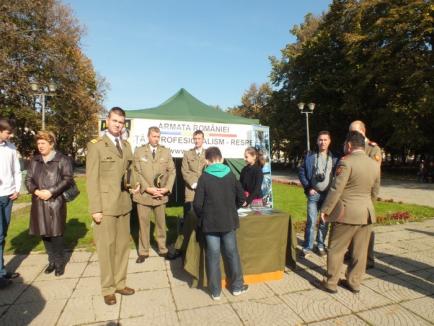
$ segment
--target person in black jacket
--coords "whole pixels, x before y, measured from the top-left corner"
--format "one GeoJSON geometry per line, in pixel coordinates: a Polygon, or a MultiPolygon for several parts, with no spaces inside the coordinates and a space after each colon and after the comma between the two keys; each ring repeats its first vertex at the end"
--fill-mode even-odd
{"type": "Polygon", "coordinates": [[[242,186],[244,190],[244,194],[246,198],[246,202],[243,206],[262,207],[263,206],[262,199],[262,193],[261,189],[263,180],[263,175],[262,168],[265,162],[262,153],[258,151],[255,147],[249,147],[245,150],[244,157],[247,164],[242,170],[240,174],[240,181],[242,186]]]}
{"type": "Polygon", "coordinates": [[[208,282],[212,298],[219,301],[221,293],[220,246],[223,246],[223,259],[228,268],[228,275],[230,282],[230,288],[233,295],[237,296],[247,291],[248,286],[244,284],[243,276],[236,238],[236,229],[239,228],[239,218],[236,210],[245,202],[242,187],[228,166],[224,165],[221,152],[218,147],[210,147],[205,152],[205,158],[208,164],[198,181],[193,204],[194,209],[198,218],[198,226],[204,234],[206,242],[206,255],[208,282]]]}
{"type": "Polygon", "coordinates": [[[66,260],[64,253],[64,235],[67,212],[66,201],[61,194],[73,184],[73,169],[72,164],[68,157],[58,151],[54,150],[55,140],[55,136],[52,132],[46,131],[39,131],[36,136],[37,146],[40,155],[35,155],[31,161],[26,178],[26,186],[32,197],[29,232],[32,235],[40,235],[42,239],[48,255],[49,264],[45,271],[46,275],[55,271],[55,276],[60,276],[64,274],[66,260]]]}

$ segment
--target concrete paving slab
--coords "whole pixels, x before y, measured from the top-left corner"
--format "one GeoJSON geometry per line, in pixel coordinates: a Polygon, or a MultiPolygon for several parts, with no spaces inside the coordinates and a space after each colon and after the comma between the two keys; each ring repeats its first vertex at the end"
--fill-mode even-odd
{"type": "Polygon", "coordinates": [[[421,326],[430,325],[430,324],[417,315],[413,314],[401,306],[396,304],[359,313],[357,315],[367,322],[372,325],[391,326],[421,326]]]}
{"type": "Polygon", "coordinates": [[[116,295],[118,304],[110,306],[105,304],[101,295],[97,296],[77,297],[69,299],[63,311],[57,324],[59,326],[68,326],[85,324],[95,322],[100,322],[112,320],[116,320],[119,316],[121,295],[116,295]]]}
{"type": "Polygon", "coordinates": [[[93,262],[89,262],[86,267],[82,276],[84,277],[99,276],[100,274],[100,269],[99,262],[97,261],[91,261],[93,262]]]}
{"type": "Polygon", "coordinates": [[[297,325],[303,322],[301,318],[290,309],[287,306],[279,297],[269,297],[267,298],[263,298],[234,303],[233,306],[235,310],[240,317],[244,325],[267,326],[271,325],[276,326],[280,325],[284,326],[289,325],[297,325]]]}
{"type": "Polygon", "coordinates": [[[88,263],[86,262],[81,262],[79,263],[68,263],[65,267],[65,273],[61,276],[55,276],[54,273],[49,274],[41,273],[39,275],[36,279],[36,281],[52,280],[56,280],[74,278],[79,278],[82,274],[88,263]]]}
{"type": "Polygon", "coordinates": [[[39,265],[33,265],[31,266],[21,266],[17,269],[15,271],[19,273],[20,273],[20,277],[16,278],[13,282],[18,282],[30,284],[32,282],[42,273],[46,266],[39,265]]]}
{"type": "Polygon", "coordinates": [[[375,251],[376,257],[381,257],[389,255],[401,255],[402,253],[406,253],[408,252],[404,249],[399,247],[397,242],[377,243],[377,241],[376,241],[374,249],[375,251]]]}
{"type": "Polygon", "coordinates": [[[5,264],[11,263],[11,261],[12,261],[16,262],[12,264],[16,264],[18,263],[20,267],[35,266],[46,266],[48,263],[48,256],[44,253],[32,253],[28,255],[19,255],[15,256],[11,255],[6,255],[5,258],[5,264]]]}
{"type": "Polygon", "coordinates": [[[321,273],[316,270],[300,270],[295,272],[285,273],[283,279],[275,281],[270,281],[266,283],[268,287],[270,287],[273,292],[278,295],[282,295],[287,293],[310,289],[312,288],[311,282],[317,280],[321,280],[323,277],[321,273]]]}
{"type": "Polygon", "coordinates": [[[407,283],[400,279],[393,276],[389,276],[386,280],[376,279],[370,279],[365,281],[363,285],[368,287],[378,293],[388,298],[394,302],[398,302],[405,301],[422,297],[427,295],[429,293],[425,290],[417,287],[411,283],[407,283]]]}
{"type": "Polygon", "coordinates": [[[131,296],[123,296],[121,306],[120,318],[124,319],[143,316],[158,316],[175,311],[176,309],[170,289],[166,288],[167,289],[155,289],[137,292],[131,296]]]}
{"type": "Polygon", "coordinates": [[[73,292],[71,296],[73,298],[80,297],[82,298],[96,296],[101,296],[101,292],[100,279],[99,277],[87,277],[85,278],[80,278],[80,279],[73,292]]]}
{"type": "Polygon", "coordinates": [[[154,271],[152,272],[144,272],[140,273],[128,274],[127,278],[127,282],[131,288],[134,284],[134,288],[136,291],[162,288],[166,288],[170,287],[166,271],[154,271]]]}
{"type": "Polygon", "coordinates": [[[428,268],[430,269],[422,270],[418,271],[413,273],[412,274],[426,281],[434,284],[434,268],[428,268]]]}
{"type": "Polygon", "coordinates": [[[172,287],[179,286],[189,286],[192,282],[192,277],[189,273],[184,270],[183,265],[182,259],[178,259],[170,261],[166,261],[166,268],[169,280],[169,282],[172,287]]]}
{"type": "Polygon", "coordinates": [[[18,299],[17,302],[18,304],[31,302],[43,300],[46,301],[55,301],[63,299],[68,299],[71,295],[79,279],[65,279],[63,280],[57,280],[43,281],[33,282],[31,287],[28,287],[18,299]]]}
{"type": "Polygon", "coordinates": [[[281,296],[284,302],[298,315],[306,322],[310,322],[319,321],[328,318],[350,314],[351,310],[335,299],[334,296],[317,289],[292,293],[281,296]]]}
{"type": "Polygon", "coordinates": [[[11,306],[9,305],[0,305],[0,318],[6,310],[11,306]]]}
{"type": "Polygon", "coordinates": [[[427,320],[434,324],[434,297],[430,296],[432,297],[426,297],[401,303],[402,306],[427,320]]]}
{"type": "Polygon", "coordinates": [[[192,288],[184,287],[176,287],[172,288],[173,296],[176,304],[177,310],[181,310],[190,309],[212,305],[227,303],[227,299],[223,294],[220,301],[213,301],[209,293],[201,289],[192,288]]]}
{"type": "Polygon", "coordinates": [[[204,325],[211,326],[232,325],[230,326],[243,325],[239,317],[234,310],[229,304],[221,304],[212,306],[202,307],[195,309],[187,310],[179,312],[179,314],[181,325],[190,326],[202,326],[204,325]]]}
{"type": "Polygon", "coordinates": [[[394,303],[391,300],[374,291],[367,287],[362,285],[360,293],[355,294],[341,287],[338,287],[338,293],[332,297],[341,303],[345,306],[352,310],[350,311],[356,312],[365,310],[394,303]]]}
{"type": "Polygon", "coordinates": [[[357,326],[366,326],[370,324],[368,324],[358,317],[354,315],[347,315],[349,316],[345,316],[326,320],[309,324],[309,326],[342,326],[346,325],[357,326]]]}
{"type": "Polygon", "coordinates": [[[164,271],[166,270],[166,266],[164,258],[160,257],[150,257],[147,259],[142,263],[139,264],[135,263],[136,259],[129,259],[128,268],[128,273],[148,272],[153,271],[164,271]]]}
{"type": "Polygon", "coordinates": [[[120,323],[116,320],[112,320],[110,321],[100,322],[88,324],[85,325],[87,326],[126,326],[129,324],[120,323]]]}
{"type": "Polygon", "coordinates": [[[226,298],[227,298],[229,302],[233,302],[248,301],[246,300],[253,301],[259,299],[263,299],[269,297],[273,297],[274,295],[273,291],[264,283],[259,283],[257,284],[253,284],[249,285],[249,288],[247,292],[241,295],[237,296],[232,295],[230,291],[227,289],[223,289],[224,294],[226,298]]]}
{"type": "MultiPolygon", "coordinates": [[[[395,276],[404,281],[404,284],[409,283],[416,286],[417,287],[424,290],[427,294],[431,295],[434,294],[434,283],[424,278],[418,276],[412,273],[405,273],[401,274],[395,276]]],[[[434,310],[434,305],[433,308],[434,310]]]]}
{"type": "Polygon", "coordinates": [[[22,294],[29,286],[28,284],[19,283],[17,282],[13,282],[13,284],[4,289],[0,290],[1,291],[0,300],[0,306],[14,303],[18,296],[22,294]]]}
{"type": "Polygon", "coordinates": [[[176,312],[172,311],[173,312],[168,312],[161,314],[151,315],[153,316],[147,315],[138,317],[134,317],[129,319],[121,319],[119,324],[123,326],[144,326],[142,325],[151,326],[161,326],[166,325],[175,326],[180,325],[176,312]]]}
{"type": "Polygon", "coordinates": [[[75,263],[84,262],[88,262],[92,256],[93,254],[92,252],[82,251],[75,251],[71,253],[70,254],[69,263],[75,263]]]}
{"type": "Polygon", "coordinates": [[[66,299],[62,299],[60,300],[46,302],[42,300],[20,304],[13,305],[0,320],[0,325],[14,326],[29,325],[44,326],[51,325],[55,325],[58,318],[65,304],[66,299]]]}

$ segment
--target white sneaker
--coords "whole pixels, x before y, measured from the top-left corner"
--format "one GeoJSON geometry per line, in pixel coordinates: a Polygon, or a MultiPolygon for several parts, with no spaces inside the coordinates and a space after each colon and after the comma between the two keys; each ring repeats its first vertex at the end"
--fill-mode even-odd
{"type": "Polygon", "coordinates": [[[219,295],[215,296],[211,294],[212,299],[215,301],[219,301],[221,299],[221,295],[219,295]]]}
{"type": "Polygon", "coordinates": [[[248,285],[244,284],[246,285],[243,285],[242,289],[233,291],[232,293],[234,296],[238,296],[242,294],[247,292],[248,290],[248,285]]]}
{"type": "Polygon", "coordinates": [[[312,251],[309,249],[307,249],[303,248],[302,251],[303,257],[307,258],[308,257],[312,256],[312,251]]]}

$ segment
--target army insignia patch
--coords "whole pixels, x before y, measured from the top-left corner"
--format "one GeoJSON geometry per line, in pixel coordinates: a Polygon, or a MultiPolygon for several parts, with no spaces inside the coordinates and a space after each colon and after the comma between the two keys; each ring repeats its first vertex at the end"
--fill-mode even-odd
{"type": "Polygon", "coordinates": [[[336,171],[335,175],[338,176],[342,173],[343,169],[343,167],[342,166],[338,166],[336,170],[336,171]]]}
{"type": "Polygon", "coordinates": [[[375,155],[375,160],[379,162],[381,159],[380,155],[375,155]]]}

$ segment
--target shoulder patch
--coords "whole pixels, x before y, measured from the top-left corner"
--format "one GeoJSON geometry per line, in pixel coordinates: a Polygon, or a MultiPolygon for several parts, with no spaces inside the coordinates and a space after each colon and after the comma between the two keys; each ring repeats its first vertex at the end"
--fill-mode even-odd
{"type": "Polygon", "coordinates": [[[374,156],[374,159],[379,162],[381,160],[381,156],[377,154],[377,155],[374,156]]]}
{"type": "Polygon", "coordinates": [[[342,173],[343,169],[343,166],[338,166],[336,170],[335,175],[338,176],[342,173]]]}

